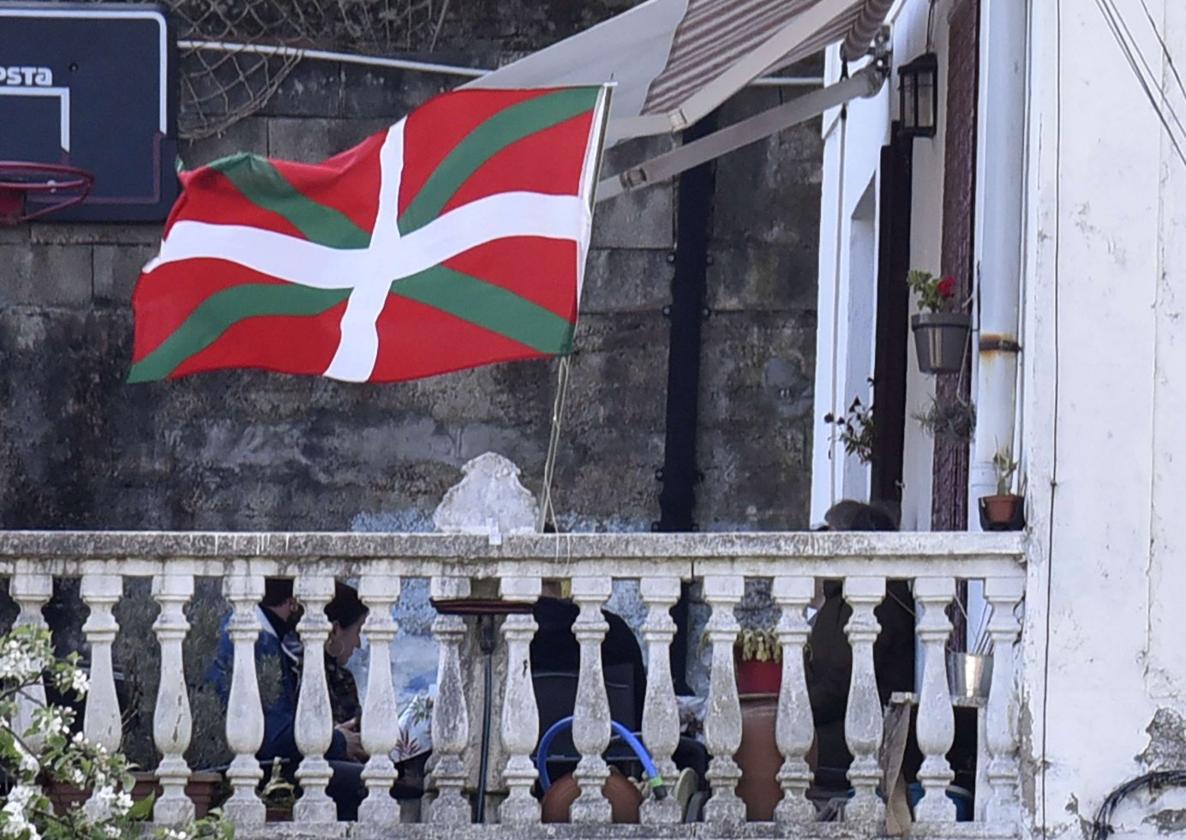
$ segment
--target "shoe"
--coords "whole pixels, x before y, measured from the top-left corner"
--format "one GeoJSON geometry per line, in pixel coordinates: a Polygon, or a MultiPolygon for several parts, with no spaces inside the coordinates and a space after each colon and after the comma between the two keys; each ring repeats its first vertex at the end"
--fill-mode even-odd
{"type": "Polygon", "coordinates": [[[684,768],[678,775],[674,788],[673,795],[680,806],[681,821],[686,819],[689,803],[699,786],[697,776],[691,768],[684,768]]]}

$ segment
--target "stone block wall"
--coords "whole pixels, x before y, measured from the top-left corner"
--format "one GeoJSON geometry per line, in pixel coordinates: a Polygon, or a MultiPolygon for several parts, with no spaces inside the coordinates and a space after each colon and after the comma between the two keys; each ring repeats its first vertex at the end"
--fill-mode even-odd
{"type": "MultiPolygon", "coordinates": [[[[557,370],[554,362],[511,363],[407,383],[363,386],[245,371],[201,375],[174,382],[125,385],[131,350],[131,294],[139,269],[156,252],[160,227],[46,224],[0,229],[0,529],[427,530],[433,509],[466,460],[492,449],[520,464],[526,486],[539,491],[557,370]]],[[[708,320],[704,331],[698,523],[703,530],[792,529],[807,525],[820,163],[818,124],[808,124],[720,161],[713,213],[708,320]]],[[[658,515],[656,469],[663,461],[670,286],[675,223],[673,187],[667,183],[599,205],[553,490],[560,525],[573,530],[648,530],[658,515]]],[[[264,110],[218,136],[182,149],[183,162],[192,167],[238,150],[312,162],[345,149],[457,81],[447,77],[308,61],[299,66],[264,110]]],[[[666,137],[612,149],[607,165],[610,173],[671,146],[666,137]]],[[[726,106],[725,122],[779,102],[778,90],[748,90],[726,106]]],[[[502,49],[527,48],[508,33],[489,42],[502,49]]],[[[498,4],[487,4],[491,20],[505,20],[498,4]]]]}

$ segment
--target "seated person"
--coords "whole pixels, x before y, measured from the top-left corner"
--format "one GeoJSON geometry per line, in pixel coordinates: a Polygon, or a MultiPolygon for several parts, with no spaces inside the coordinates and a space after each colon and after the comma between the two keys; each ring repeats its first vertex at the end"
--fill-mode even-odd
{"type": "MultiPolygon", "coordinates": [[[[292,776],[302,759],[296,744],[294,729],[304,648],[295,627],[304,610],[293,596],[292,580],[270,579],[265,584],[265,595],[257,609],[260,619],[260,632],[255,645],[256,669],[261,674],[260,683],[265,722],[264,738],[256,758],[267,764],[278,758],[285,762],[285,773],[292,776]]],[[[324,646],[325,666],[334,724],[331,745],[325,756],[334,772],[327,790],[337,805],[339,820],[355,820],[358,805],[364,795],[361,772],[366,757],[358,729],[360,708],[357,687],[345,664],[360,644],[360,630],[368,612],[353,588],[337,582],[334,596],[324,611],[332,626],[324,646]]],[[[229,695],[233,664],[233,645],[225,626],[206,676],[225,704],[229,695]]]]}
{"type": "MultiPolygon", "coordinates": [[[[824,600],[814,619],[805,656],[806,678],[816,731],[816,783],[822,788],[848,788],[845,773],[853,760],[845,740],[844,726],[852,666],[852,652],[844,629],[853,611],[844,599],[841,581],[825,581],[823,590],[824,600]]],[[[914,600],[907,581],[892,580],[887,582],[887,595],[874,612],[882,628],[874,646],[874,665],[879,695],[883,709],[893,692],[909,692],[914,690],[915,638],[914,600]]],[[[890,515],[875,506],[847,500],[836,504],[825,515],[826,526],[820,530],[846,531],[897,531],[896,524],[890,515]]],[[[905,765],[911,781],[921,760],[914,739],[910,739],[905,765]]]]}
{"type": "MultiPolygon", "coordinates": [[[[580,646],[572,631],[580,609],[571,600],[545,596],[537,601],[533,612],[538,628],[530,646],[530,659],[533,674],[554,673],[580,674],[580,646]]],[[[607,670],[619,666],[630,671],[633,692],[631,713],[634,719],[619,722],[636,731],[641,729],[647,677],[641,648],[634,633],[620,616],[603,609],[601,614],[609,626],[601,647],[602,667],[607,670]]],[[[707,770],[708,758],[704,745],[690,738],[682,737],[672,758],[679,769],[692,768],[702,780],[707,770]]]]}

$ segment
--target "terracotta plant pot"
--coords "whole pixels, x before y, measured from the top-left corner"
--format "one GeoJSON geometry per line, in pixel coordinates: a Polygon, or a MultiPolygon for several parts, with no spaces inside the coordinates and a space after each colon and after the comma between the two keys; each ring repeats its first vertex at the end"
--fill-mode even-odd
{"type": "MultiPolygon", "coordinates": [[[[615,768],[611,767],[611,772],[602,789],[611,806],[611,822],[619,824],[637,824],[643,798],[637,787],[615,768]]],[[[541,802],[541,821],[545,823],[570,823],[570,807],[581,791],[571,772],[555,780],[544,795],[541,802]]]]}
{"type": "Polygon", "coordinates": [[[742,772],[736,790],[737,795],[745,802],[747,821],[772,822],[775,808],[783,795],[776,777],[783,760],[776,743],[775,732],[778,704],[777,696],[762,695],[743,695],[740,699],[742,718],[742,740],[735,759],[742,772]]]}
{"type": "Polygon", "coordinates": [[[911,319],[920,371],[924,373],[959,372],[963,366],[971,323],[970,316],[964,313],[940,313],[916,313],[911,319]]]}
{"type": "MultiPolygon", "coordinates": [[[[192,772],[186,787],[186,794],[195,804],[195,819],[205,817],[210,811],[222,780],[221,774],[214,772],[192,772]]],[[[83,805],[89,797],[90,792],[62,783],[54,783],[47,787],[46,792],[55,813],[62,813],[71,808],[83,805]]],[[[135,780],[131,795],[134,802],[142,801],[152,795],[160,796],[161,790],[153,772],[137,771],[132,774],[135,780]]]]}
{"type": "Polygon", "coordinates": [[[782,667],[781,662],[752,660],[741,660],[735,657],[736,680],[739,694],[770,694],[777,695],[780,691],[782,667]]]}
{"type": "Polygon", "coordinates": [[[1024,510],[1024,497],[1015,495],[993,495],[979,498],[979,511],[981,526],[985,531],[1014,531],[1021,530],[1025,527],[1024,510]]]}

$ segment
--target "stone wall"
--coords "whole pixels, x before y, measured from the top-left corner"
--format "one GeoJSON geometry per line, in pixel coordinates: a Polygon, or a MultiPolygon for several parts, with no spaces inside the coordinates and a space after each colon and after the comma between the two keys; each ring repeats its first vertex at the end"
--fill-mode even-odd
{"type": "MultiPolygon", "coordinates": [[[[168,383],[125,385],[133,335],[129,301],[139,268],[155,253],[159,226],[39,225],[0,229],[0,529],[425,530],[445,488],[456,482],[462,462],[491,449],[519,463],[526,486],[539,491],[557,367],[548,362],[511,363],[408,383],[362,386],[252,372],[208,374],[168,383]]],[[[703,530],[803,528],[807,523],[820,148],[814,122],[728,157],[719,164],[713,214],[708,319],[704,333],[698,522],[703,530]]],[[[674,222],[672,186],[664,184],[599,206],[553,494],[561,526],[579,530],[648,530],[658,514],[656,470],[663,458],[669,303],[674,222]]],[[[348,147],[457,81],[447,77],[307,61],[298,67],[264,110],[217,137],[183,149],[184,164],[192,167],[237,150],[313,162],[348,147]]],[[[512,11],[494,2],[466,6],[472,19],[450,37],[484,26],[489,37],[481,49],[523,49],[588,25],[587,15],[547,10],[569,4],[517,4],[530,26],[510,26],[512,11]]],[[[779,101],[779,90],[749,90],[725,107],[726,121],[779,101]]],[[[610,172],[670,146],[667,138],[612,150],[610,172]]]]}

